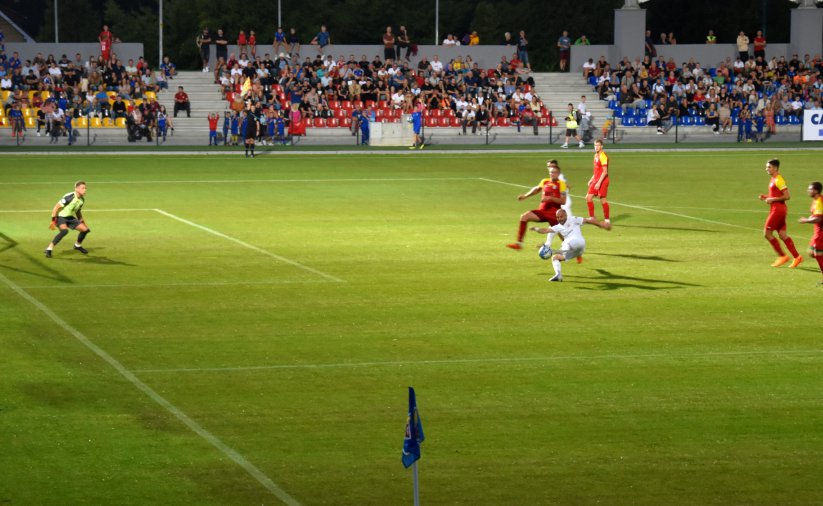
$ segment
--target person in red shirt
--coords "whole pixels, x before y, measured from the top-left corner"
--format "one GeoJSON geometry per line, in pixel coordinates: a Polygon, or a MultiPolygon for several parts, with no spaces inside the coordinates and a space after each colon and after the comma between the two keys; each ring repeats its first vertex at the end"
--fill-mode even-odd
{"type": "Polygon", "coordinates": [[[790,199],[789,189],[779,170],[780,163],[778,159],[772,159],[767,162],[765,171],[770,175],[769,194],[759,194],[759,199],[771,207],[764,228],[764,237],[772,246],[779,258],[771,264],[773,268],[781,266],[789,261],[789,257],[783,250],[778,239],[773,236],[775,231],[794,259],[789,268],[796,268],[803,260],[799,254],[792,240],[787,233],[786,219],[787,211],[786,201],[790,199]]]}
{"type": "Polygon", "coordinates": [[[183,110],[187,113],[187,117],[190,117],[191,112],[189,98],[187,94],[184,91],[183,87],[179,85],[178,90],[174,97],[175,101],[173,115],[176,118],[179,111],[183,110]]]}
{"type": "Polygon", "coordinates": [[[104,62],[109,62],[111,59],[111,54],[112,44],[114,43],[115,39],[113,35],[110,31],[108,25],[103,25],[102,30],[98,36],[98,40],[100,44],[102,58],[104,62]]]}
{"type": "Polygon", "coordinates": [[[507,247],[517,250],[521,250],[523,240],[527,227],[528,222],[548,222],[552,227],[558,223],[556,216],[557,210],[566,203],[566,183],[559,179],[560,169],[552,164],[548,164],[550,177],[542,180],[526,193],[518,196],[518,200],[522,200],[542,192],[541,202],[538,208],[521,214],[517,236],[517,242],[508,244],[507,247]]]}
{"type": "Polygon", "coordinates": [[[603,143],[602,139],[597,139],[594,144],[595,150],[593,165],[593,174],[588,183],[588,187],[586,199],[588,209],[589,217],[594,218],[594,204],[593,199],[595,196],[599,198],[602,206],[604,217],[604,223],[610,224],[610,210],[607,198],[609,183],[609,178],[608,167],[609,161],[608,156],[603,150],[603,143]]]}
{"type": "Polygon", "coordinates": [[[755,37],[753,41],[754,53],[754,57],[756,60],[759,56],[762,62],[765,62],[765,51],[767,44],[766,40],[761,30],[758,30],[755,37]]]}
{"type": "Polygon", "coordinates": [[[209,130],[209,146],[213,145],[216,146],[218,145],[217,132],[217,128],[219,119],[219,115],[216,113],[210,113],[207,118],[208,118],[209,130]]]}
{"type": "MultiPolygon", "coordinates": [[[[798,219],[800,223],[814,224],[814,231],[809,248],[810,255],[817,260],[821,273],[823,273],[823,197],[821,193],[823,186],[822,182],[812,182],[807,189],[808,194],[813,200],[810,212],[810,216],[798,219]]],[[[823,286],[823,280],[817,283],[823,286]]]]}
{"type": "Polygon", "coordinates": [[[248,47],[251,57],[251,59],[254,60],[256,56],[256,35],[254,30],[251,30],[247,42],[248,47]]]}
{"type": "Polygon", "coordinates": [[[242,30],[239,31],[238,37],[236,42],[238,47],[238,53],[241,54],[246,53],[247,49],[246,47],[247,43],[246,33],[242,30]]]}

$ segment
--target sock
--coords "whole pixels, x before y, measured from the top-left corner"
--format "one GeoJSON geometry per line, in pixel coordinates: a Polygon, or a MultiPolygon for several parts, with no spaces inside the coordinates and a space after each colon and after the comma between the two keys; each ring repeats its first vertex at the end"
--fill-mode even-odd
{"type": "Polygon", "coordinates": [[[89,229],[88,231],[86,231],[80,232],[77,238],[75,246],[76,245],[77,246],[81,245],[86,236],[90,231],[89,229]]]}
{"type": "Polygon", "coordinates": [[[788,237],[783,241],[786,246],[788,250],[791,254],[793,258],[797,258],[800,256],[798,250],[797,250],[793,241],[790,237],[788,237]]]}
{"type": "Polygon", "coordinates": [[[589,214],[589,217],[594,217],[594,202],[592,201],[587,201],[587,205],[589,214]]]}
{"type": "Polygon", "coordinates": [[[602,206],[605,220],[609,220],[610,218],[610,211],[609,204],[606,202],[602,202],[602,206]]]}
{"type": "Polygon", "coordinates": [[[249,147],[247,144],[245,147],[245,155],[248,156],[249,152],[249,147]]]}
{"type": "Polygon", "coordinates": [[[555,232],[549,232],[546,239],[545,244],[550,247],[556,234],[555,232]]]}
{"type": "Polygon", "coordinates": [[[820,269],[823,274],[823,256],[816,256],[815,259],[816,259],[820,269]]]}
{"type": "Polygon", "coordinates": [[[526,231],[527,226],[527,222],[523,221],[522,220],[519,224],[518,232],[517,237],[517,242],[522,242],[526,231]]]}
{"type": "Polygon", "coordinates": [[[254,154],[255,145],[253,143],[250,147],[250,150],[252,157],[254,154]]]}
{"type": "Polygon", "coordinates": [[[552,259],[552,265],[554,269],[556,275],[562,275],[561,272],[561,261],[556,259],[552,259]]]}
{"type": "Polygon", "coordinates": [[[769,241],[775,251],[778,255],[779,256],[785,256],[785,253],[782,248],[778,239],[773,237],[767,240],[769,241]]]}
{"type": "Polygon", "coordinates": [[[56,235],[53,240],[52,242],[55,246],[56,245],[61,241],[64,236],[68,234],[68,230],[66,229],[61,229],[56,235]]]}

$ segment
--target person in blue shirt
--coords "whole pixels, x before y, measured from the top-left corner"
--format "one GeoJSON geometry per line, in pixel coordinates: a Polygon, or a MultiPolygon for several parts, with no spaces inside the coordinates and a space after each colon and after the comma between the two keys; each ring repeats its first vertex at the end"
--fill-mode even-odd
{"type": "Polygon", "coordinates": [[[168,129],[167,114],[164,107],[158,111],[157,118],[158,132],[158,136],[162,137],[163,142],[165,142],[168,129]]]}
{"type": "Polygon", "coordinates": [[[410,118],[413,132],[413,145],[408,149],[423,149],[425,145],[421,135],[423,120],[423,111],[425,107],[421,101],[415,100],[414,108],[410,118]]]}
{"type": "Polygon", "coordinates": [[[68,138],[68,144],[70,147],[73,143],[74,137],[73,122],[74,110],[69,108],[66,112],[64,126],[65,124],[66,131],[68,138]]]}
{"type": "Polygon", "coordinates": [[[283,145],[287,145],[287,141],[285,133],[285,120],[282,113],[278,113],[276,119],[277,137],[283,145]]]}
{"type": "Polygon", "coordinates": [[[318,46],[318,53],[322,55],[325,47],[331,44],[330,32],[329,34],[325,25],[321,25],[320,32],[312,39],[311,44],[318,46]]]}
{"type": "Polygon", "coordinates": [[[369,145],[370,132],[369,123],[370,123],[369,110],[363,110],[359,115],[359,124],[361,132],[361,145],[369,145]]]}
{"type": "Polygon", "coordinates": [[[761,143],[765,141],[764,131],[765,123],[765,114],[763,110],[756,114],[755,121],[756,131],[755,142],[759,142],[761,143]]]}
{"type": "Polygon", "coordinates": [[[228,135],[230,128],[231,118],[231,114],[228,110],[224,114],[224,118],[222,127],[222,131],[224,143],[224,146],[228,145],[229,140],[228,139],[228,135]]]}
{"type": "Polygon", "coordinates": [[[25,131],[24,116],[22,111],[20,108],[20,102],[15,102],[12,109],[8,113],[10,123],[12,127],[12,136],[17,137],[24,138],[24,129],[25,131]]]}
{"type": "Polygon", "coordinates": [[[240,123],[240,119],[236,111],[231,115],[230,128],[232,138],[231,143],[232,146],[238,146],[238,140],[240,123]]]}

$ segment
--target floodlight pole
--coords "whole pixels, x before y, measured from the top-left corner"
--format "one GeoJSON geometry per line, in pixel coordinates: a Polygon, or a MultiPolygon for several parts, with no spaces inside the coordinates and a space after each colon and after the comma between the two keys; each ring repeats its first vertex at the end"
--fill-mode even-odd
{"type": "Polygon", "coordinates": [[[58,14],[58,0],[54,0],[54,27],[55,43],[59,43],[59,37],[58,14]]]}
{"type": "Polygon", "coordinates": [[[435,0],[435,39],[434,44],[436,47],[439,43],[439,0],[435,0]]]}
{"type": "Polygon", "coordinates": [[[277,9],[277,15],[278,23],[278,27],[282,27],[281,14],[281,0],[278,0],[277,9]]]}
{"type": "Polygon", "coordinates": [[[158,70],[163,61],[163,0],[159,0],[159,4],[158,19],[159,24],[158,28],[159,30],[159,34],[158,49],[159,47],[158,56],[158,70]]]}

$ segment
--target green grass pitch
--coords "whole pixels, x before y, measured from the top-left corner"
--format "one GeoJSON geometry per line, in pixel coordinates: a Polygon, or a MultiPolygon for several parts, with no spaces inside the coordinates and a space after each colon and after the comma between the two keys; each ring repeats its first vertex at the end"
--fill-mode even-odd
{"type": "Polygon", "coordinates": [[[769,267],[775,256],[760,232],[768,210],[756,197],[767,190],[766,160],[777,155],[791,190],[789,231],[805,257],[812,226],[796,223],[809,210],[808,182],[822,178],[819,152],[611,152],[613,232],[587,227],[585,262],[564,264],[565,283],[548,283],[552,266],[536,256],[537,234],[528,233],[524,252],[509,251],[519,215],[538,203],[515,198],[546,175],[545,159],[557,157],[572,187],[575,214],[585,214],[585,184],[591,173],[591,152],[570,151],[556,154],[416,153],[409,155],[237,156],[87,156],[0,157],[0,492],[0,505],[151,504],[178,505],[296,504],[315,505],[411,504],[411,476],[400,462],[408,385],[415,386],[426,436],[419,467],[423,504],[809,505],[823,503],[823,381],[819,271],[812,257],[795,269],[769,267]],[[80,178],[87,180],[88,257],[71,250],[74,232],[45,260],[50,208],[80,178]]]}

